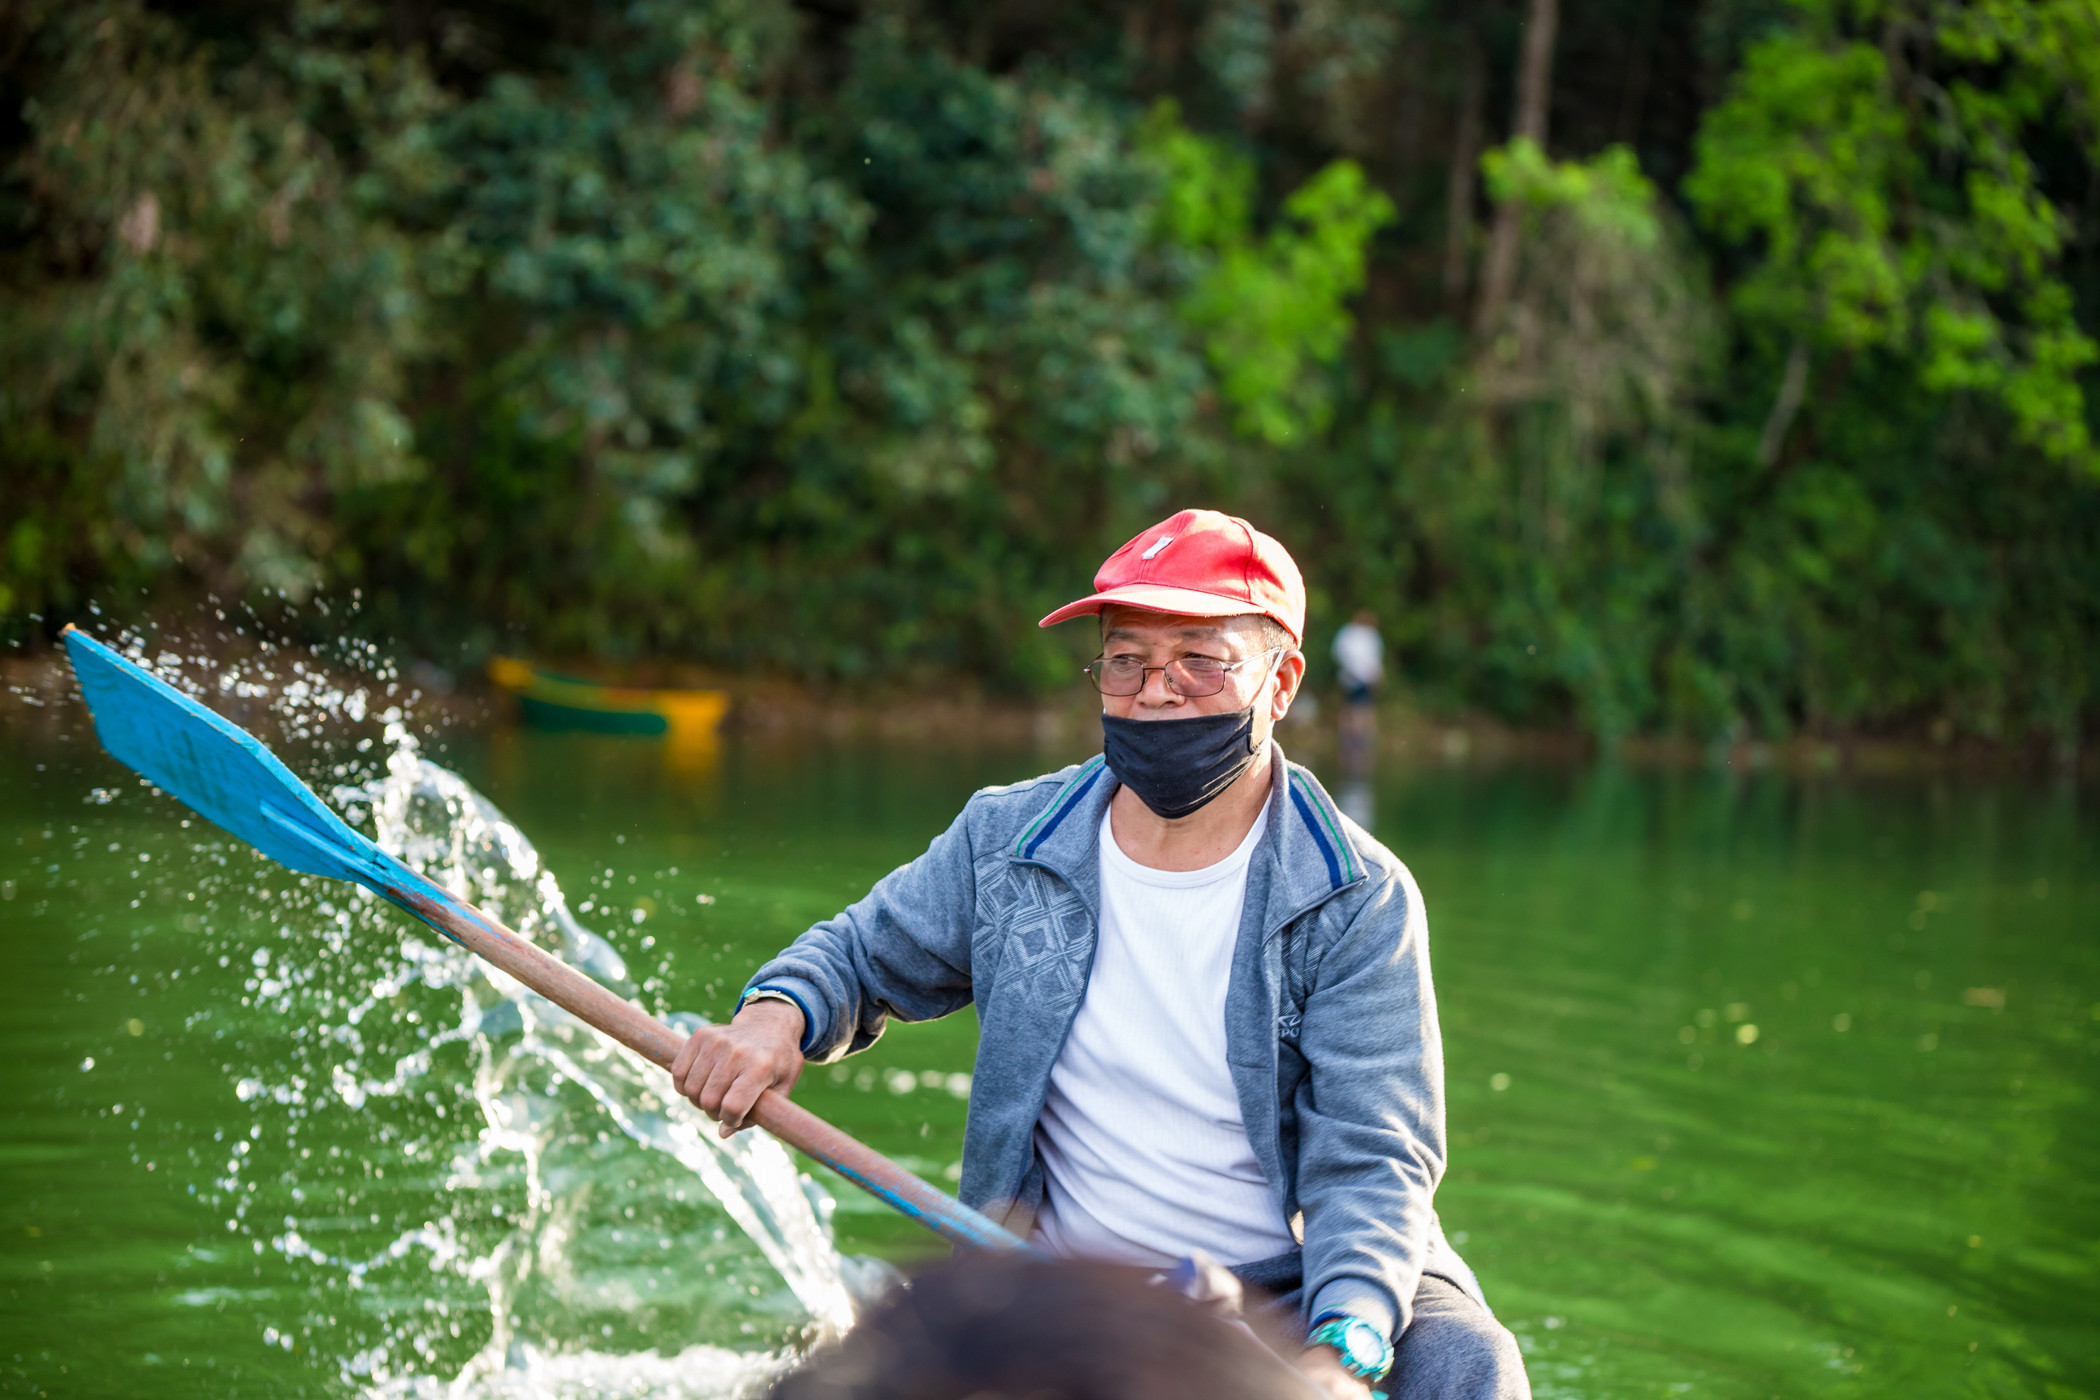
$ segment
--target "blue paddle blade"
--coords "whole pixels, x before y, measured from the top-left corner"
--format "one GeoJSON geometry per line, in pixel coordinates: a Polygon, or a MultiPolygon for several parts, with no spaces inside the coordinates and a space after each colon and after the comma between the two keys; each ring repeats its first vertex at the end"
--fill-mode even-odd
{"type": "Polygon", "coordinates": [[[457,897],[404,866],[340,819],[257,739],[76,628],[68,627],[62,635],[103,746],[117,759],[224,830],[292,870],[362,884],[420,918],[417,899],[465,911],[457,897]]]}

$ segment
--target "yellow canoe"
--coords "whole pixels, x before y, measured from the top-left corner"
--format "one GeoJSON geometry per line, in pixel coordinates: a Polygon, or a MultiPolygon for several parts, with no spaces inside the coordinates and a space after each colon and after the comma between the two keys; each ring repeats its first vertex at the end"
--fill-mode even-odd
{"type": "Polygon", "coordinates": [[[728,693],[716,690],[630,688],[611,686],[543,670],[520,659],[498,656],[490,660],[487,672],[494,683],[517,699],[521,718],[531,726],[548,729],[672,736],[676,740],[713,735],[729,707],[728,693]]]}

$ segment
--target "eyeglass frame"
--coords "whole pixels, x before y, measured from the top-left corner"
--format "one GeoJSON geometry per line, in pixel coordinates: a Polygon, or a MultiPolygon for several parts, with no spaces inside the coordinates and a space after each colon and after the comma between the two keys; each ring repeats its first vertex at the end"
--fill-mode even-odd
{"type": "MultiPolygon", "coordinates": [[[[1143,694],[1152,672],[1157,671],[1163,673],[1163,681],[1170,693],[1185,699],[1207,698],[1224,692],[1228,687],[1223,679],[1216,690],[1197,694],[1179,689],[1166,674],[1171,668],[1191,659],[1217,660],[1209,657],[1193,658],[1179,657],[1160,666],[1140,666],[1140,682],[1136,689],[1126,692],[1107,692],[1102,685],[1102,678],[1096,674],[1095,667],[1110,665],[1110,658],[1101,656],[1079,669],[1095,686],[1097,693],[1114,698],[1128,698],[1143,694]]],[[[1246,666],[1280,653],[1287,656],[1298,649],[1292,646],[1269,647],[1258,654],[1232,662],[1217,662],[1222,676],[1230,677],[1246,666]]]]}

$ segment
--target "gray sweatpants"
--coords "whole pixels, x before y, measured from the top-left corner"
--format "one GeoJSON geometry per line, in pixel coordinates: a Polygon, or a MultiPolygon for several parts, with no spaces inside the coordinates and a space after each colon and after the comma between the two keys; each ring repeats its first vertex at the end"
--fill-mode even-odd
{"type": "MultiPolygon", "coordinates": [[[[1410,1324],[1396,1341],[1394,1368],[1380,1388],[1393,1400],[1530,1400],[1531,1393],[1522,1355],[1515,1338],[1483,1303],[1443,1277],[1425,1274],[1418,1288],[1410,1324]]],[[[1295,1289],[1279,1295],[1271,1305],[1296,1315],[1300,1297],[1295,1289]]]]}
{"type": "Polygon", "coordinates": [[[1498,1322],[1488,1308],[1443,1278],[1424,1274],[1415,1297],[1412,1321],[1397,1341],[1394,1369],[1381,1388],[1394,1400],[1530,1400],[1531,1393],[1523,1359],[1514,1335],[1498,1322]]]}

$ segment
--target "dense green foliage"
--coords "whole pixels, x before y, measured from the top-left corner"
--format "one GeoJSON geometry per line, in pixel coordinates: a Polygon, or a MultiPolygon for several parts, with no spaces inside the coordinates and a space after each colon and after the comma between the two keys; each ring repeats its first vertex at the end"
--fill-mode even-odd
{"type": "Polygon", "coordinates": [[[1316,643],[1354,606],[1377,609],[1420,696],[1530,722],[1707,735],[1951,725],[1990,737],[2072,744],[2100,711],[2100,465],[2091,425],[2100,311],[2100,0],[1564,0],[1545,142],[1501,138],[1530,0],[1180,0],[1147,6],[630,0],[593,6],[23,0],[0,19],[0,618],[58,620],[96,599],[175,610],[205,598],[361,595],[364,620],[435,656],[513,644],[617,658],[650,651],[839,680],[964,676],[1022,692],[1061,682],[1076,642],[1032,627],[1132,530],[1190,501],[1250,512],[1294,546],[1314,583],[1316,643]],[[1492,220],[1511,256],[1484,276],[1492,220]]]}

